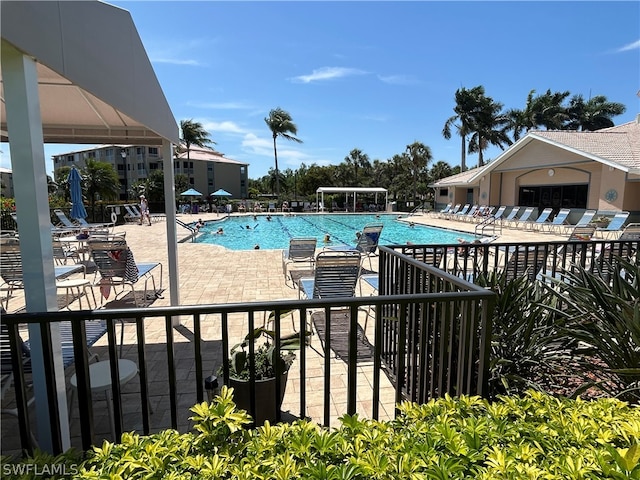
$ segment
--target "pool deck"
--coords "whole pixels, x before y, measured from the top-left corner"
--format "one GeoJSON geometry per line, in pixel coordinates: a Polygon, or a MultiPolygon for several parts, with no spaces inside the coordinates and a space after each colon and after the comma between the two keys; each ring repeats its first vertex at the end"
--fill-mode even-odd
{"type": "MultiPolygon", "coordinates": [[[[178,269],[180,296],[180,305],[217,304],[299,298],[297,292],[282,275],[281,250],[264,250],[232,251],[213,245],[188,242],[187,230],[178,225],[178,269]]],[[[152,307],[170,305],[166,231],[166,223],[162,221],[149,226],[134,224],[116,226],[115,232],[126,232],[126,240],[137,262],[161,262],[163,266],[163,297],[153,301],[152,307]]],[[[195,394],[195,367],[193,360],[192,335],[192,326],[188,321],[174,329],[178,370],[178,426],[180,431],[189,431],[192,426],[188,419],[195,394]]],[[[322,414],[324,360],[317,352],[319,344],[317,336],[312,336],[312,348],[307,348],[307,403],[306,416],[322,423],[322,414]]],[[[166,375],[151,372],[149,386],[152,410],[152,432],[168,427],[170,418],[166,375]]],[[[331,425],[335,426],[339,416],[346,412],[346,363],[334,358],[331,364],[331,425]]],[[[135,380],[123,386],[124,430],[141,429],[139,386],[135,380]]],[[[220,357],[219,322],[204,319],[202,328],[205,345],[211,345],[211,351],[204,353],[209,364],[216,365],[220,357]]],[[[153,360],[162,361],[165,331],[163,325],[146,327],[146,342],[150,355],[149,368],[153,367],[153,360]]],[[[505,228],[499,241],[520,242],[564,240],[568,237],[505,228]]],[[[473,233],[476,224],[435,218],[425,214],[411,215],[410,220],[416,223],[473,233]]],[[[297,409],[298,391],[302,388],[296,363],[290,373],[283,409],[294,416],[300,413],[297,409]]],[[[96,397],[94,409],[95,426],[99,438],[110,438],[110,429],[104,399],[96,397]]],[[[390,418],[393,414],[393,388],[386,382],[381,390],[380,419],[390,418]]],[[[135,324],[125,324],[125,357],[135,361],[135,324]]],[[[358,364],[358,386],[364,392],[372,386],[372,365],[358,364]]],[[[222,214],[202,213],[195,215],[178,215],[183,222],[214,221],[224,218],[222,214]]],[[[242,321],[231,322],[231,342],[244,336],[246,327],[242,321]]],[[[2,453],[9,452],[15,447],[15,439],[2,434],[2,453]]],[[[72,421],[72,444],[79,446],[79,421],[72,421]]],[[[10,303],[11,312],[25,303],[19,290],[10,303]]],[[[105,308],[133,307],[133,300],[106,303],[105,308]]],[[[359,400],[358,410],[371,413],[370,401],[359,400]]],[[[106,338],[102,337],[93,350],[105,354],[106,338]]],[[[13,417],[3,417],[3,431],[8,433],[13,417]]],[[[373,269],[377,270],[377,259],[373,258],[373,269]]],[[[73,371],[72,367],[67,370],[67,380],[73,371]]],[[[77,301],[71,305],[71,309],[78,309],[77,301]]],[[[95,289],[97,298],[100,290],[95,289]]],[[[369,294],[365,287],[363,294],[369,294]]]]}

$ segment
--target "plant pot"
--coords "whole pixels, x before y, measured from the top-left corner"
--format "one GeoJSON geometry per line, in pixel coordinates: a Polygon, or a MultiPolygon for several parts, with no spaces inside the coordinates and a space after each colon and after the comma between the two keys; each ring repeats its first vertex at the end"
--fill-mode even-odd
{"type": "MultiPolygon", "coordinates": [[[[263,425],[267,419],[271,423],[275,423],[277,412],[280,411],[285,392],[289,372],[285,372],[281,378],[281,383],[280,402],[276,407],[276,379],[274,378],[256,381],[255,389],[256,401],[256,414],[254,420],[256,427],[263,425]]],[[[229,378],[229,386],[234,388],[234,400],[238,408],[246,410],[251,415],[250,385],[248,380],[244,380],[229,378]]]]}

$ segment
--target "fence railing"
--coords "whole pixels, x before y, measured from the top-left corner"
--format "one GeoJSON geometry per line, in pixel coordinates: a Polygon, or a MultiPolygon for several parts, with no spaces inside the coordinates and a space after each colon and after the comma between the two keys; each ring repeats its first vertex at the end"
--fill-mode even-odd
{"type": "MultiPolygon", "coordinates": [[[[494,294],[385,247],[381,247],[380,294],[336,300],[324,299],[133,309],[11,314],[2,316],[1,322],[7,325],[10,338],[21,448],[29,453],[32,447],[30,440],[34,423],[29,414],[27,382],[18,349],[19,336],[29,324],[38,324],[43,346],[47,397],[55,450],[62,449],[56,392],[65,386],[55,385],[50,327],[53,322],[67,321],[71,323],[74,349],[74,366],[77,379],[78,402],[72,413],[79,418],[81,447],[86,450],[94,444],[93,399],[89,373],[89,353],[85,339],[85,321],[101,319],[106,322],[107,353],[111,368],[114,427],[116,437],[131,429],[123,420],[122,390],[119,382],[117,322],[124,321],[130,331],[135,326],[135,340],[125,345],[126,358],[135,361],[139,370],[139,391],[137,401],[141,419],[140,433],[148,434],[152,431],[151,406],[168,411],[166,425],[156,416],[153,420],[153,430],[164,428],[178,429],[188,415],[188,407],[205,399],[204,381],[212,372],[221,371],[221,383],[229,384],[229,349],[266,320],[264,311],[274,312],[272,328],[277,340],[290,326],[292,309],[295,328],[303,345],[293,366],[299,375],[299,391],[295,391],[292,410],[301,418],[308,416],[308,395],[322,393],[322,414],[319,423],[330,425],[332,410],[332,377],[336,368],[332,351],[332,317],[338,309],[348,318],[346,368],[346,403],[346,414],[362,413],[360,405],[369,405],[370,418],[378,418],[385,399],[381,398],[382,384],[393,383],[395,393],[390,406],[392,412],[397,401],[420,400],[446,393],[483,393],[488,364],[489,310],[494,294]],[[363,317],[375,319],[365,332],[373,354],[368,365],[371,383],[363,387],[358,356],[363,317]],[[314,327],[320,321],[325,334],[318,357],[308,344],[308,332],[314,327]],[[161,393],[150,392],[149,381],[161,376],[166,386],[161,393]],[[149,330],[164,331],[163,342],[151,344],[146,340],[149,330]],[[322,378],[309,381],[311,373],[321,371],[322,378]],[[191,338],[189,342],[180,341],[186,334],[191,338]],[[185,374],[185,368],[196,373],[185,374]]],[[[250,414],[256,409],[255,386],[252,382],[250,414]]],[[[277,406],[282,398],[277,385],[274,393],[277,406]]],[[[255,378],[255,364],[250,362],[250,380],[255,378]]],[[[275,340],[275,349],[279,351],[281,341],[275,340]]],[[[249,352],[254,351],[257,345],[249,344],[249,352]]]]}

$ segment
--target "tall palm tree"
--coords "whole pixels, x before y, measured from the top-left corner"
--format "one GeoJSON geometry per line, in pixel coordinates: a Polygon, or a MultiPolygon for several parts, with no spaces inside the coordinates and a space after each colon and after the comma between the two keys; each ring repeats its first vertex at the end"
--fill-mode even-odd
{"type": "Polygon", "coordinates": [[[278,198],[280,193],[280,184],[278,164],[276,140],[279,136],[291,141],[298,143],[304,143],[294,135],[297,135],[297,126],[293,123],[291,115],[279,107],[270,111],[269,116],[264,119],[267,125],[272,132],[274,148],[275,169],[276,183],[276,198],[278,198]]]}
{"type": "Polygon", "coordinates": [[[620,103],[607,101],[606,96],[600,95],[594,97],[585,102],[582,95],[574,95],[570,100],[567,109],[569,120],[565,126],[566,129],[586,131],[593,131],[614,126],[614,122],[611,119],[611,117],[622,114],[626,111],[626,107],[620,103]]]}
{"type": "Polygon", "coordinates": [[[417,197],[417,193],[419,180],[419,175],[425,173],[425,170],[433,158],[430,148],[422,143],[417,141],[406,146],[406,153],[409,158],[412,167],[413,189],[413,195],[414,201],[417,197]]]}
{"type": "Polygon", "coordinates": [[[483,152],[491,145],[497,146],[503,150],[505,144],[511,146],[512,142],[507,133],[511,125],[508,116],[502,110],[504,106],[500,103],[495,101],[490,97],[485,96],[482,99],[483,106],[476,117],[475,124],[475,131],[472,135],[469,141],[469,153],[478,153],[478,166],[484,166],[483,152]]]}
{"type": "Polygon", "coordinates": [[[204,148],[209,144],[217,144],[209,138],[209,134],[204,128],[201,123],[190,120],[180,120],[180,127],[182,135],[182,141],[185,144],[187,153],[187,159],[190,160],[190,149],[192,145],[204,148]]]}
{"type": "Polygon", "coordinates": [[[456,128],[461,139],[461,164],[462,172],[466,170],[466,137],[474,131],[474,124],[480,103],[480,99],[484,96],[485,91],[483,86],[477,86],[471,89],[462,88],[457,90],[455,94],[456,105],[454,108],[455,115],[451,116],[445,123],[442,133],[445,139],[450,139],[452,126],[456,128]]]}
{"type": "Polygon", "coordinates": [[[369,160],[369,156],[358,149],[353,149],[349,154],[344,160],[348,165],[353,167],[354,173],[354,185],[358,187],[358,168],[360,167],[366,171],[370,169],[371,165],[369,160]]]}
{"type": "Polygon", "coordinates": [[[566,109],[562,104],[566,98],[570,95],[569,91],[552,93],[549,88],[544,94],[535,96],[535,90],[531,90],[527,97],[526,105],[524,110],[512,109],[507,112],[513,132],[513,140],[517,141],[523,132],[527,132],[540,126],[544,127],[548,130],[555,130],[562,129],[568,118],[566,109]]]}

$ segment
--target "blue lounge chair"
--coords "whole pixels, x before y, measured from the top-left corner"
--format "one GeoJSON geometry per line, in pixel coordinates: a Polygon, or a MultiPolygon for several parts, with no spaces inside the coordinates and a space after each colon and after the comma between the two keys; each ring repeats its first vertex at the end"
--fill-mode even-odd
{"type": "Polygon", "coordinates": [[[602,236],[602,238],[612,238],[616,234],[621,232],[623,227],[629,216],[630,212],[626,211],[623,211],[616,213],[607,226],[603,228],[596,228],[596,237],[600,233],[602,236]]]}
{"type": "Polygon", "coordinates": [[[506,223],[514,221],[519,212],[521,208],[520,206],[514,206],[508,215],[503,220],[503,222],[507,222],[506,223]]]}
{"type": "Polygon", "coordinates": [[[551,233],[553,230],[562,228],[566,224],[566,220],[570,214],[571,210],[567,208],[562,208],[550,223],[542,224],[541,227],[541,231],[544,231],[545,227],[547,228],[547,232],[551,233]]]}
{"type": "Polygon", "coordinates": [[[336,251],[354,251],[366,256],[369,260],[371,270],[372,268],[371,257],[376,255],[377,250],[383,226],[382,224],[369,224],[364,227],[355,246],[341,245],[333,247],[328,247],[327,250],[336,251]]]}
{"type": "Polygon", "coordinates": [[[541,228],[547,221],[553,210],[551,207],[548,207],[543,210],[535,221],[529,221],[525,222],[525,228],[530,227],[532,231],[537,227],[541,228]]]}
{"type": "Polygon", "coordinates": [[[510,222],[509,223],[509,227],[512,225],[517,228],[519,225],[528,221],[533,213],[533,211],[535,207],[526,207],[524,211],[520,217],[516,218],[510,222]]]}

